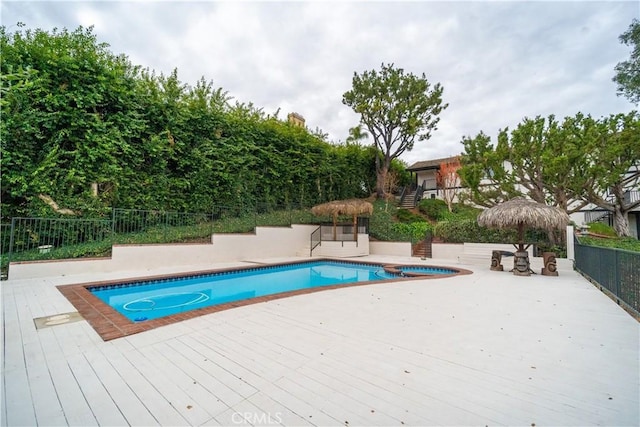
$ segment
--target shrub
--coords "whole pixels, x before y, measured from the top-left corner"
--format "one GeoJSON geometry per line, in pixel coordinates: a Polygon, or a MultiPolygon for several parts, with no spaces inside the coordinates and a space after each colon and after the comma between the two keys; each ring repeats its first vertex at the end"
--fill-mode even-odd
{"type": "Polygon", "coordinates": [[[640,240],[631,237],[623,238],[610,239],[596,238],[584,236],[580,236],[579,240],[581,244],[592,246],[605,247],[619,249],[635,252],[640,252],[640,240]]]}
{"type": "Polygon", "coordinates": [[[618,236],[614,229],[610,226],[604,223],[600,222],[592,222],[588,224],[590,232],[597,234],[615,237],[618,236]]]}
{"type": "Polygon", "coordinates": [[[405,209],[398,209],[396,215],[398,220],[403,223],[426,222],[425,218],[412,212],[412,211],[405,209]]]}
{"type": "Polygon", "coordinates": [[[516,230],[498,230],[485,228],[478,225],[476,220],[472,219],[464,219],[466,220],[446,221],[442,221],[436,224],[434,230],[434,234],[439,237],[444,241],[450,243],[462,243],[466,242],[485,243],[514,243],[517,239],[516,230]]]}
{"type": "Polygon", "coordinates": [[[453,214],[455,214],[455,217],[461,219],[471,219],[476,220],[480,212],[482,212],[482,209],[477,208],[459,203],[453,204],[453,214]]]}
{"type": "Polygon", "coordinates": [[[436,221],[440,221],[446,219],[450,214],[450,213],[446,204],[443,200],[439,199],[422,199],[418,205],[418,209],[430,219],[436,221]]]}
{"type": "Polygon", "coordinates": [[[403,236],[405,238],[402,240],[409,240],[412,242],[416,242],[424,239],[426,235],[427,231],[431,231],[432,227],[430,223],[423,221],[420,222],[408,223],[396,223],[392,224],[392,229],[395,234],[403,236]]]}

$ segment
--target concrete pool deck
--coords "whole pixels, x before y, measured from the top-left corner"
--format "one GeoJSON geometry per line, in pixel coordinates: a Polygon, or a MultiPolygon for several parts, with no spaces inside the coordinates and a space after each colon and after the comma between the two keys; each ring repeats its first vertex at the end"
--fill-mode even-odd
{"type": "MultiPolygon", "coordinates": [[[[640,324],[579,274],[561,266],[559,277],[540,276],[518,277],[481,266],[460,264],[447,260],[370,256],[355,260],[451,266],[471,269],[475,274],[448,278],[375,284],[313,293],[231,309],[106,342],[83,320],[36,329],[34,319],[76,311],[55,286],[65,284],[150,275],[148,271],[10,281],[2,282],[3,325],[2,400],[2,425],[521,425],[640,425],[640,324]]],[[[216,269],[255,263],[291,261],[284,258],[212,265],[216,269]]],[[[154,275],[178,271],[167,267],[154,275]]]]}

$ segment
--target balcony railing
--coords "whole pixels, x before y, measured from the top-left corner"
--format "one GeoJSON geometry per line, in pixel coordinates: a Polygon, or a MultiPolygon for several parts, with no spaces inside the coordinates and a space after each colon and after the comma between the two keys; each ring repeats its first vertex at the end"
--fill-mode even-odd
{"type": "Polygon", "coordinates": [[[634,203],[640,201],[640,191],[633,190],[635,191],[626,191],[624,195],[625,203],[628,204],[634,203]]]}

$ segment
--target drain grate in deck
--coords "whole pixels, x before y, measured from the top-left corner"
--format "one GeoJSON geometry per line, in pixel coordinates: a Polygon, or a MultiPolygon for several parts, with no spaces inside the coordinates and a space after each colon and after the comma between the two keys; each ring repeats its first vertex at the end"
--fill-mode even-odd
{"type": "Polygon", "coordinates": [[[42,317],[33,319],[36,327],[36,329],[41,329],[54,326],[71,323],[79,321],[84,320],[80,313],[76,312],[69,312],[50,316],[42,317]]]}

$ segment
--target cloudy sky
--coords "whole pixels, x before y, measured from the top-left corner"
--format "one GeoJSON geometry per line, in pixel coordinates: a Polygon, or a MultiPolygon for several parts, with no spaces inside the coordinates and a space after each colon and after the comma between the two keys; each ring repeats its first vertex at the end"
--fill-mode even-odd
{"type": "Polygon", "coordinates": [[[180,80],[190,85],[203,76],[241,102],[251,102],[271,114],[279,110],[281,119],[294,110],[305,117],[309,129],[321,128],[333,142],[343,140],[360,118],[341,102],[343,93],[351,88],[352,73],[379,68],[381,63],[390,63],[418,75],[425,73],[430,82],[442,84],[448,108],[442,113],[438,129],[429,141],[420,142],[401,158],[408,163],[461,153],[461,137],[483,131],[494,138],[499,128],[513,127],[525,117],[554,114],[559,118],[581,112],[598,117],[638,108],[615,94],[614,65],[629,58],[630,50],[617,39],[640,14],[639,2],[523,2],[519,1],[433,2],[334,2],[104,1],[1,1],[1,22],[11,31],[19,20],[29,28],[51,29],[93,25],[99,41],[108,43],[114,53],[127,55],[132,62],[165,74],[177,67],[180,80]]]}

